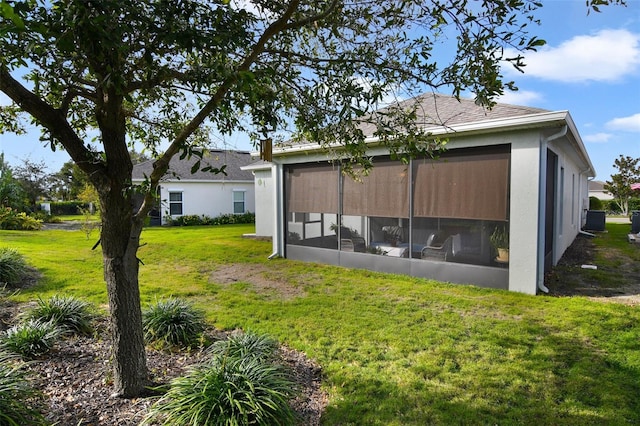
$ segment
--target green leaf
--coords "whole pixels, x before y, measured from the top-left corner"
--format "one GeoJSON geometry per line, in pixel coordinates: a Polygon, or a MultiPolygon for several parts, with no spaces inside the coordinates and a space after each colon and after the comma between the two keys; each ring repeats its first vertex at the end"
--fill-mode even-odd
{"type": "Polygon", "coordinates": [[[200,168],[201,161],[199,159],[196,163],[195,162],[191,168],[191,174],[193,174],[197,172],[200,168]]]}

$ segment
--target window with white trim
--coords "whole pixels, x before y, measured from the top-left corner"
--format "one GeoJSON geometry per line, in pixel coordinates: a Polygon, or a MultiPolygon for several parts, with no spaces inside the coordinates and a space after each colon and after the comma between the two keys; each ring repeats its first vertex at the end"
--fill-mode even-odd
{"type": "Polygon", "coordinates": [[[236,214],[240,214],[245,213],[245,190],[234,190],[233,193],[233,213],[236,214]]]}
{"type": "Polygon", "coordinates": [[[183,215],[183,196],[182,192],[169,192],[169,211],[170,215],[183,215]]]}

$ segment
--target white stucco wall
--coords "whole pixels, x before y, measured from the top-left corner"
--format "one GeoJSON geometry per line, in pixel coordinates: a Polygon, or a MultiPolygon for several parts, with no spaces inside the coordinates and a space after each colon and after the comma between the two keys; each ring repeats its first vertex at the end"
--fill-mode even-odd
{"type": "Polygon", "coordinates": [[[584,165],[579,164],[565,137],[548,143],[548,148],[555,153],[558,157],[556,213],[555,220],[556,225],[554,233],[556,237],[553,260],[555,266],[566,250],[572,243],[585,222],[588,208],[588,183],[584,165]]]}
{"type": "Polygon", "coordinates": [[[510,203],[510,239],[509,262],[509,290],[535,295],[537,287],[539,251],[538,239],[541,235],[543,239],[545,234],[540,232],[541,226],[538,206],[540,186],[540,137],[538,131],[512,136],[511,164],[510,203]]]}
{"type": "Polygon", "coordinates": [[[256,236],[269,237],[273,237],[274,221],[274,187],[271,166],[268,169],[254,170],[255,182],[255,190],[256,236]]]}
{"type": "MultiPolygon", "coordinates": [[[[213,218],[223,214],[230,214],[234,212],[233,207],[233,191],[239,190],[245,192],[245,212],[255,212],[255,194],[253,181],[247,182],[234,181],[230,182],[210,182],[181,180],[173,182],[165,182],[161,184],[161,199],[162,201],[161,212],[164,224],[164,219],[169,213],[169,192],[182,192],[183,215],[205,215],[213,218]]],[[[171,216],[175,218],[179,216],[171,216]]]]}

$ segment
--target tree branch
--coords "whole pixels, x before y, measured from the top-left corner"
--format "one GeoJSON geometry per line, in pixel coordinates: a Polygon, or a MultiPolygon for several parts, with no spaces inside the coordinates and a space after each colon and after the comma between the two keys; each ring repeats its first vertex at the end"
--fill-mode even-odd
{"type": "Polygon", "coordinates": [[[292,0],[281,17],[268,26],[253,47],[250,52],[231,75],[221,84],[211,98],[173,140],[161,157],[153,163],[153,171],[149,177],[150,189],[145,195],[144,201],[135,216],[135,220],[141,220],[153,206],[155,191],[160,180],[168,169],[170,161],[189,138],[214,110],[237,80],[240,72],[249,70],[251,66],[265,49],[266,44],[275,36],[286,29],[288,21],[299,6],[300,0],[292,0]]]}
{"type": "Polygon", "coordinates": [[[78,136],[66,119],[63,111],[54,108],[26,88],[20,83],[12,77],[8,70],[5,66],[0,65],[0,90],[4,93],[25,111],[31,115],[57,139],[59,140],[71,157],[85,173],[90,176],[95,176],[96,172],[102,174],[104,170],[102,165],[94,161],[90,151],[84,145],[83,141],[78,136]]]}
{"type": "Polygon", "coordinates": [[[338,0],[334,0],[324,11],[318,14],[310,16],[306,18],[299,21],[295,21],[288,24],[284,27],[284,30],[295,29],[300,28],[312,23],[317,22],[329,16],[336,8],[338,4],[338,0]]]}

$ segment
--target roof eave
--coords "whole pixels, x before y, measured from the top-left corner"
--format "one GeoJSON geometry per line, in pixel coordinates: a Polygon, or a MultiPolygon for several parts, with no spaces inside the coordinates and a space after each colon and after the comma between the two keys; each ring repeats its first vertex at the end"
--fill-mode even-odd
{"type": "MultiPolygon", "coordinates": [[[[517,130],[550,127],[567,123],[568,111],[556,111],[552,112],[546,112],[521,116],[479,121],[448,126],[440,126],[424,127],[423,130],[434,136],[466,136],[500,131],[501,132],[517,130]]],[[[273,152],[273,156],[284,156],[296,154],[302,152],[318,152],[325,148],[316,143],[308,143],[282,148],[274,148],[273,152]]],[[[368,144],[374,146],[380,141],[380,137],[369,137],[364,140],[368,144]]],[[[577,135],[577,131],[571,119],[571,131],[577,135]]],[[[336,143],[329,146],[333,148],[339,148],[342,144],[336,143]]],[[[587,151],[583,149],[583,156],[587,151]]],[[[580,139],[578,134],[576,139],[580,139]]]]}
{"type": "MultiPolygon", "coordinates": [[[[590,177],[595,177],[595,169],[587,153],[586,149],[569,111],[563,110],[530,114],[519,116],[480,121],[448,126],[435,126],[423,128],[426,132],[434,136],[466,136],[496,132],[500,132],[557,127],[566,125],[571,136],[570,141],[588,168],[582,171],[590,177]]],[[[273,149],[273,157],[283,157],[300,153],[316,153],[321,151],[325,148],[316,143],[310,143],[281,148],[273,149]]],[[[379,137],[370,137],[365,139],[366,143],[374,147],[380,143],[379,137]]],[[[339,148],[342,144],[336,143],[329,146],[333,148],[339,148]]]]}

